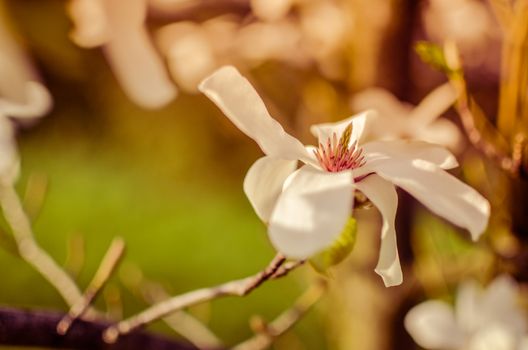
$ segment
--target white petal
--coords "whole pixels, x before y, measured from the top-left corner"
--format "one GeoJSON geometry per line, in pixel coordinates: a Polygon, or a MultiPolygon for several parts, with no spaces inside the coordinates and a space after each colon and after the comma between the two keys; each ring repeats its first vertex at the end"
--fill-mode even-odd
{"type": "Polygon", "coordinates": [[[468,229],[473,240],[477,240],[486,228],[490,213],[490,203],[476,191],[453,176],[443,170],[435,164],[419,159],[408,161],[400,159],[387,159],[382,161],[367,163],[368,167],[380,175],[408,192],[433,212],[458,226],[468,229]]]}
{"type": "Polygon", "coordinates": [[[202,26],[192,22],[178,22],[161,28],[157,33],[158,45],[166,57],[167,63],[173,78],[181,89],[191,92],[197,92],[197,87],[201,80],[209,74],[216,68],[217,62],[210,38],[207,32],[202,26]]]}
{"type": "Polygon", "coordinates": [[[524,335],[519,341],[520,344],[519,345],[517,349],[518,350],[528,350],[528,335],[524,335]]]}
{"type": "Polygon", "coordinates": [[[444,169],[449,169],[459,166],[455,156],[444,147],[426,142],[420,141],[392,140],[393,141],[376,141],[367,143],[361,146],[367,163],[372,165],[389,160],[413,160],[418,159],[430,162],[444,169]]]}
{"type": "Polygon", "coordinates": [[[448,349],[458,349],[464,344],[464,334],[458,329],[453,312],[450,306],[444,302],[434,301],[427,301],[416,306],[409,311],[404,320],[404,324],[406,329],[417,344],[424,348],[429,349],[447,350],[448,349]]]}
{"type": "Polygon", "coordinates": [[[111,24],[112,32],[111,40],[104,46],[104,51],[115,75],[127,95],[136,103],[145,108],[159,108],[167,104],[175,97],[177,92],[175,87],[170,80],[162,60],[155,49],[144,24],[146,13],[146,0],[106,0],[107,15],[111,24]]]}
{"type": "Polygon", "coordinates": [[[107,18],[104,3],[105,0],[72,0],[68,6],[68,11],[75,27],[71,34],[72,39],[78,46],[89,48],[99,46],[105,43],[109,40],[111,31],[107,18]]]}
{"type": "Polygon", "coordinates": [[[367,139],[397,139],[402,138],[403,134],[408,132],[407,128],[408,120],[408,115],[414,106],[400,101],[387,90],[379,88],[369,88],[355,95],[351,101],[351,105],[354,111],[372,109],[376,110],[377,114],[376,118],[366,126],[370,126],[364,132],[367,139]]]}
{"type": "Polygon", "coordinates": [[[457,96],[455,90],[450,83],[445,83],[434,90],[430,93],[421,101],[419,105],[415,107],[409,116],[415,127],[423,126],[431,123],[449,108],[455,101],[457,96]]]}
{"type": "MultiPolygon", "coordinates": [[[[352,97],[351,104],[354,111],[372,109],[376,110],[384,122],[392,120],[394,115],[396,115],[398,121],[404,117],[407,117],[407,114],[412,110],[412,105],[399,101],[395,96],[385,89],[377,88],[370,88],[360,92],[352,97]]],[[[379,129],[384,129],[380,127],[379,129]]]]}
{"type": "Polygon", "coordinates": [[[224,66],[202,81],[198,89],[211,99],[234,124],[244,133],[255,140],[265,154],[274,157],[294,160],[307,158],[307,153],[303,146],[297,139],[286,133],[280,124],[270,116],[263,101],[247,79],[245,78],[233,66],[224,66]]]}
{"type": "Polygon", "coordinates": [[[527,324],[525,316],[517,302],[518,292],[518,288],[514,280],[510,277],[506,275],[501,275],[494,280],[486,289],[483,294],[481,307],[483,311],[484,316],[489,323],[499,322],[510,331],[514,333],[521,334],[526,332],[527,324]]]}
{"type": "Polygon", "coordinates": [[[255,211],[261,220],[268,222],[274,207],[281,192],[286,179],[291,173],[295,171],[297,164],[297,160],[286,160],[265,156],[256,161],[249,170],[245,178],[243,187],[246,194],[255,211]]]}
{"type": "Polygon", "coordinates": [[[479,329],[471,338],[467,346],[467,350],[516,350],[517,342],[518,340],[516,335],[502,325],[498,324],[494,324],[487,327],[479,329]]]}
{"type": "Polygon", "coordinates": [[[363,133],[366,123],[377,113],[372,110],[368,110],[338,122],[332,123],[315,124],[311,126],[310,130],[313,135],[318,138],[319,142],[325,144],[328,138],[332,137],[333,133],[336,133],[337,137],[339,138],[348,125],[352,122],[352,133],[350,143],[351,144],[355,141],[359,142],[363,133]]]}
{"type": "Polygon", "coordinates": [[[456,298],[456,316],[459,327],[469,334],[474,332],[482,323],[481,294],[481,289],[475,281],[466,281],[458,287],[456,298]]]}
{"type": "Polygon", "coordinates": [[[451,121],[444,118],[439,118],[430,124],[420,129],[415,133],[414,137],[418,139],[447,147],[455,152],[460,151],[463,145],[463,140],[461,130],[451,121]]]}
{"type": "Polygon", "coordinates": [[[329,246],[340,234],[351,214],[353,201],[352,175],[350,171],[335,173],[324,172],[307,165],[305,165],[290,176],[287,181],[288,185],[281,194],[271,217],[268,232],[272,243],[278,251],[289,257],[297,259],[304,259],[309,257],[329,246]]]}
{"type": "Polygon", "coordinates": [[[386,287],[398,285],[402,283],[403,279],[398,253],[395,228],[395,219],[398,202],[398,197],[394,185],[378,176],[373,174],[356,183],[355,187],[365,194],[381,213],[383,221],[379,259],[375,271],[382,277],[386,287]]]}
{"type": "Polygon", "coordinates": [[[132,101],[145,108],[161,108],[172,100],[177,95],[177,90],[170,80],[161,59],[157,54],[145,31],[140,30],[128,33],[124,36],[111,42],[105,46],[104,51],[115,75],[124,91],[132,101]]]}
{"type": "Polygon", "coordinates": [[[50,110],[52,105],[52,98],[49,92],[42,84],[35,81],[30,81],[26,83],[25,95],[25,99],[24,103],[17,103],[0,98],[0,114],[2,114],[10,117],[23,118],[30,118],[42,116],[50,110]]]}

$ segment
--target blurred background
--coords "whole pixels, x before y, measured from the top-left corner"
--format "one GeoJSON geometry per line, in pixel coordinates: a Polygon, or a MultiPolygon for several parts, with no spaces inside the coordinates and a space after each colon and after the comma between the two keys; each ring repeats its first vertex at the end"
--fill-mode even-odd
{"type": "MultiPolygon", "coordinates": [[[[413,47],[419,39],[440,43],[449,38],[459,44],[470,89],[488,116],[496,115],[501,65],[501,46],[504,35],[490,3],[477,0],[215,0],[0,0],[0,24],[26,60],[32,76],[48,89],[54,102],[50,111],[37,122],[16,122],[21,171],[16,187],[34,224],[36,240],[85,288],[114,236],[122,236],[127,244],[127,256],[95,304],[115,318],[131,315],[147,306],[137,288],[148,280],[161,284],[171,295],[253,274],[265,266],[274,255],[264,224],[259,221],[242,191],[242,181],[249,166],[262,154],[257,146],[230,123],[196,88],[198,82],[222,64],[233,64],[252,80],[274,115],[288,131],[307,143],[315,142],[308,130],[312,123],[339,120],[367,106],[403,116],[446,79],[444,74],[422,62],[413,47]]],[[[492,201],[493,215],[487,235],[477,244],[470,242],[469,235],[437,218],[401,191],[398,218],[398,236],[404,272],[404,285],[387,289],[374,271],[379,245],[379,219],[376,209],[358,209],[359,231],[357,245],[347,260],[329,273],[330,292],[295,327],[277,340],[273,349],[419,349],[403,328],[403,316],[411,306],[430,297],[451,301],[458,282],[471,277],[486,283],[499,272],[509,272],[522,281],[528,272],[522,248],[527,215],[523,201],[510,195],[527,193],[524,180],[514,180],[474,149],[465,137],[456,111],[449,109],[442,118],[450,126],[441,140],[457,155],[462,166],[453,172],[492,201]]],[[[317,274],[305,265],[287,277],[264,285],[246,298],[226,298],[191,308],[189,312],[205,323],[229,346],[252,336],[249,321],[256,314],[269,321],[290,305],[317,274]]],[[[67,307],[54,289],[18,256],[7,225],[2,221],[0,264],[4,270],[0,284],[0,305],[67,311],[67,307]]],[[[12,80],[0,76],[0,94],[8,96],[12,80]]],[[[179,337],[160,321],[150,327],[173,337],[179,337]]]]}

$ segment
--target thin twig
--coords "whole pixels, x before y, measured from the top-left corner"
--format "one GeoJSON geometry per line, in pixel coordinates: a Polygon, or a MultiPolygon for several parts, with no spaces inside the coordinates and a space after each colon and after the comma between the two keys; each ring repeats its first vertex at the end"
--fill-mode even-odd
{"type": "MultiPolygon", "coordinates": [[[[224,347],[222,342],[213,332],[197,319],[188,313],[182,310],[179,310],[163,318],[163,321],[172,329],[177,333],[184,337],[200,349],[216,349],[224,347]]],[[[161,302],[170,298],[170,296],[161,285],[157,283],[150,282],[148,283],[144,283],[141,287],[141,291],[145,299],[149,302],[153,304],[161,302]]]]}
{"type": "Polygon", "coordinates": [[[232,350],[263,350],[268,348],[278,336],[282,335],[298,322],[307,312],[323,295],[326,290],[326,283],[324,280],[320,280],[315,283],[302,295],[298,299],[292,307],[281,314],[272,322],[266,325],[253,337],[233,347],[232,350]]]}
{"type": "Polygon", "coordinates": [[[305,263],[305,260],[297,260],[299,261],[294,261],[288,262],[284,264],[272,275],[270,279],[277,279],[283,277],[287,275],[293,270],[302,265],[305,263]]]}
{"type": "Polygon", "coordinates": [[[21,257],[27,262],[47,280],[57,291],[69,306],[71,306],[82,297],[81,291],[69,275],[39,246],[34,237],[32,230],[30,221],[23,208],[19,197],[13,185],[9,183],[0,182],[0,204],[5,218],[12,231],[14,237],[21,257]]]}
{"type": "Polygon", "coordinates": [[[504,149],[508,146],[496,129],[491,125],[487,125],[488,131],[491,135],[492,140],[488,140],[479,129],[476,124],[477,116],[474,111],[477,111],[482,120],[487,121],[486,117],[474,99],[470,96],[462,71],[462,67],[457,46],[454,42],[447,42],[444,48],[444,52],[448,66],[452,72],[448,76],[458,95],[457,101],[455,107],[460,117],[465,132],[473,146],[488,158],[494,161],[504,170],[514,176],[519,175],[520,163],[514,159],[510,154],[512,150],[504,149]]]}
{"type": "Polygon", "coordinates": [[[45,200],[48,187],[48,179],[45,174],[37,173],[33,173],[28,177],[26,189],[23,200],[23,205],[25,209],[26,214],[30,219],[30,221],[34,221],[40,213],[42,209],[45,200]]]}
{"type": "Polygon", "coordinates": [[[280,254],[277,254],[265,269],[255,275],[245,278],[225,283],[214,287],[195,290],[169,299],[150,307],[138,314],[122,321],[108,328],[103,335],[105,341],[109,343],[115,342],[120,335],[126,334],[142,326],[168,315],[173,312],[199,303],[226,296],[244,296],[248,294],[253,290],[272,277],[284,263],[286,258],[280,254]]]}
{"type": "MultiPolygon", "coordinates": [[[[195,345],[199,348],[212,349],[223,348],[222,342],[207,326],[184,310],[179,310],[167,316],[162,319],[169,327],[195,345]]],[[[170,298],[170,295],[160,283],[150,281],[145,278],[141,270],[137,267],[132,265],[128,265],[128,271],[120,275],[122,283],[133,293],[137,294],[149,304],[155,304],[161,302],[170,298]]]]}
{"type": "Polygon", "coordinates": [[[81,317],[106,283],[111,275],[115,270],[125,251],[125,241],[119,237],[113,240],[98,269],[92,280],[89,284],[83,296],[71,307],[69,313],[57,324],[57,332],[62,335],[66,334],[72,324],[77,318],[81,317]]]}
{"type": "Polygon", "coordinates": [[[68,238],[67,247],[66,258],[63,264],[63,268],[74,278],[78,277],[83,267],[85,262],[86,248],[85,239],[81,233],[75,233],[68,238]]]}

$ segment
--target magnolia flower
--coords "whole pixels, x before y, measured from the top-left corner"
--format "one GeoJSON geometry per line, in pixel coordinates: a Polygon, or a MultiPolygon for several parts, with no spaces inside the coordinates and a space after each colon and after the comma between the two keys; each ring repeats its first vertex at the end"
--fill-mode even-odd
{"type": "Polygon", "coordinates": [[[355,95],[351,101],[352,109],[357,110],[363,110],[371,108],[378,110],[377,125],[384,125],[367,131],[372,138],[387,140],[392,139],[409,139],[425,141],[442,145],[454,150],[460,149],[462,139],[460,131],[454,123],[444,118],[438,118],[456,101],[456,94],[451,84],[447,83],[438,87],[425,97],[417,107],[400,101],[389,92],[379,88],[370,88],[355,95]]]}
{"type": "Polygon", "coordinates": [[[528,350],[527,323],[526,316],[516,303],[517,287],[514,281],[507,276],[499,276],[484,290],[480,289],[475,282],[466,282],[459,287],[457,294],[455,309],[445,302],[439,301],[427,301],[416,306],[409,311],[405,318],[405,327],[416,342],[422,347],[427,349],[450,350],[528,350]]]}
{"type": "Polygon", "coordinates": [[[73,41],[80,46],[89,48],[101,46],[116,77],[126,94],[136,103],[146,108],[159,108],[166,104],[176,96],[177,91],[168,76],[162,60],[158,55],[151,41],[144,23],[147,12],[147,4],[145,0],[72,0],[68,9],[75,25],[72,35],[73,41]]]}
{"type": "Polygon", "coordinates": [[[354,189],[362,191],[380,211],[383,218],[380,255],[376,270],[388,287],[402,283],[402,275],[396,243],[395,220],[398,199],[395,184],[407,191],[435,213],[470,231],[472,238],[476,240],[486,227],[489,214],[489,203],[477,192],[443,170],[455,167],[457,163],[452,154],[442,147],[422,142],[383,141],[361,144],[360,139],[366,123],[373,112],[367,111],[337,123],[313,125],[311,131],[319,140],[319,147],[305,146],[298,140],[284,131],[281,125],[270,116],[263,102],[251,85],[235,68],[228,66],[220,69],[204,80],[199,87],[226,115],[240,130],[255,140],[265,154],[249,169],[244,182],[244,190],[257,214],[268,226],[270,240],[277,250],[290,258],[305,259],[328,247],[339,235],[351,215],[354,189]],[[304,164],[298,169],[297,165],[299,161],[304,164]]]}
{"type": "Polygon", "coordinates": [[[17,44],[5,26],[6,21],[0,17],[0,182],[13,182],[18,175],[19,163],[15,140],[15,127],[13,119],[17,119],[21,122],[32,120],[47,113],[52,108],[52,98],[48,91],[38,79],[34,70],[25,54],[17,44]]]}

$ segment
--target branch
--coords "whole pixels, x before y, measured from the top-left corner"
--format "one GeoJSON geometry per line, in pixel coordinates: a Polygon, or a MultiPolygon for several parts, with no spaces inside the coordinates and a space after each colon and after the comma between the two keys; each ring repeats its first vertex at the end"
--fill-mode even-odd
{"type": "Polygon", "coordinates": [[[72,279],[53,259],[50,255],[39,246],[34,237],[30,221],[23,208],[19,197],[13,185],[0,180],[0,205],[2,208],[4,216],[13,233],[20,256],[45,278],[59,293],[70,307],[83,297],[76,283],[72,279]]]}
{"type": "Polygon", "coordinates": [[[491,125],[481,109],[476,102],[470,95],[462,71],[461,61],[457,46],[454,42],[446,42],[444,49],[444,53],[449,71],[448,78],[456,90],[458,95],[457,101],[455,107],[461,119],[464,130],[473,146],[487,157],[513,176],[518,176],[521,172],[522,161],[525,138],[520,134],[515,136],[512,147],[510,147],[493,125],[491,125]],[[482,132],[477,125],[477,119],[484,123],[482,132]]]}
{"type": "Polygon", "coordinates": [[[103,342],[101,334],[109,324],[101,322],[90,322],[78,320],[67,335],[61,336],[56,333],[56,325],[65,315],[60,313],[40,311],[28,311],[9,308],[0,308],[0,345],[52,348],[86,349],[95,350],[99,349],[112,350],[198,350],[194,346],[178,342],[159,336],[139,331],[121,338],[115,344],[109,345],[103,342]]]}
{"type": "MultiPolygon", "coordinates": [[[[180,310],[164,317],[163,320],[169,327],[199,348],[223,348],[222,341],[204,324],[194,317],[183,310],[180,310]]],[[[159,303],[170,298],[170,296],[162,286],[161,284],[144,280],[141,280],[135,287],[146,301],[151,304],[159,303]]]]}
{"type": "Polygon", "coordinates": [[[272,322],[268,324],[262,324],[261,330],[253,337],[233,347],[233,350],[263,350],[268,348],[276,338],[286,332],[298,322],[323,295],[326,290],[326,282],[323,280],[319,280],[300,296],[291,308],[285,311],[272,322]]]}
{"type": "Polygon", "coordinates": [[[172,298],[156,304],[136,315],[122,321],[108,328],[103,335],[106,342],[111,343],[116,341],[120,335],[127,334],[140,327],[154,321],[164,317],[173,312],[199,303],[226,296],[244,296],[248,294],[263,283],[274,276],[285,262],[286,258],[280,254],[277,254],[264,270],[252,276],[245,278],[225,283],[214,287],[195,290],[172,298]]]}

